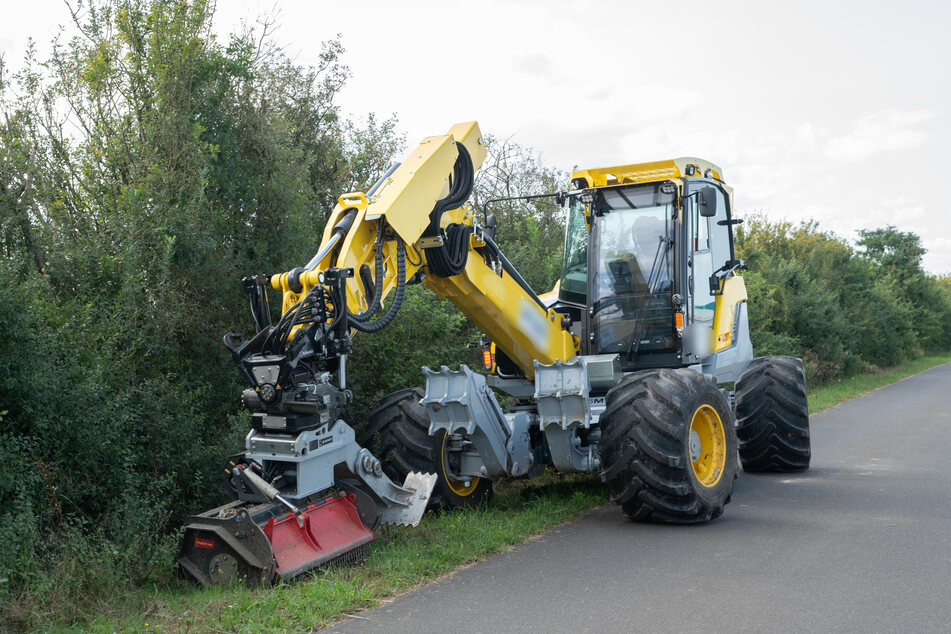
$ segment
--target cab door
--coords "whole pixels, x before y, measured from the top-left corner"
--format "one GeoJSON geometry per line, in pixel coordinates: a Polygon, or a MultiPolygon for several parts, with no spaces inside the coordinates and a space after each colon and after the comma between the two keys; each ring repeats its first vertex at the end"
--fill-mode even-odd
{"type": "Polygon", "coordinates": [[[687,286],[685,348],[685,361],[692,364],[712,354],[714,340],[713,325],[716,298],[710,288],[710,279],[714,272],[732,257],[731,243],[728,228],[718,223],[729,218],[726,197],[722,190],[708,182],[693,183],[684,205],[687,224],[687,286]],[[711,188],[711,195],[706,202],[715,206],[711,216],[702,216],[698,191],[703,188],[711,188]]]}

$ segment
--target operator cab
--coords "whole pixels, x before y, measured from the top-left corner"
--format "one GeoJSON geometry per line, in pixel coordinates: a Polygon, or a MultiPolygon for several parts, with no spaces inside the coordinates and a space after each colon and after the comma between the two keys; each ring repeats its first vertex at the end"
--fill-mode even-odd
{"type": "Polygon", "coordinates": [[[687,178],[589,188],[584,180],[574,182],[583,191],[569,199],[563,267],[556,309],[571,315],[575,323],[573,330],[582,338],[581,354],[617,354],[624,372],[645,368],[680,367],[701,361],[713,352],[713,326],[717,290],[710,290],[713,273],[733,258],[732,232],[727,193],[717,178],[687,178]]]}

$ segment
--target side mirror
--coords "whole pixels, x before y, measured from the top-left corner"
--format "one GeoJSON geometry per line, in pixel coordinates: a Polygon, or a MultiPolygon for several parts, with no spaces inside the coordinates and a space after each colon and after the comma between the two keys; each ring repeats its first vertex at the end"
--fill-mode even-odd
{"type": "Polygon", "coordinates": [[[494,240],[494,238],[498,224],[497,218],[494,213],[488,215],[486,219],[485,233],[490,239],[494,240]]]}
{"type": "Polygon", "coordinates": [[[699,212],[701,217],[714,217],[717,213],[717,190],[713,187],[706,187],[698,191],[698,203],[700,206],[699,212]]]}

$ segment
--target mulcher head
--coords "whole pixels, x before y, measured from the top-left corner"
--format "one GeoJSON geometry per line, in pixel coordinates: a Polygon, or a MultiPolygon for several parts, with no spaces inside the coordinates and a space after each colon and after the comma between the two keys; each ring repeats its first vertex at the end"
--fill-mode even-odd
{"type": "Polygon", "coordinates": [[[182,571],[204,585],[216,585],[239,581],[254,585],[270,582],[278,578],[290,579],[318,567],[351,561],[362,556],[374,535],[361,521],[355,505],[355,495],[330,496],[318,504],[311,504],[297,514],[289,513],[284,505],[279,503],[252,505],[234,502],[189,518],[185,525],[185,533],[177,559],[182,571]]]}
{"type": "Polygon", "coordinates": [[[355,504],[355,495],[327,498],[322,504],[309,506],[297,515],[287,514],[282,519],[272,518],[263,526],[263,532],[269,539],[276,563],[276,574],[284,579],[290,579],[319,566],[341,559],[351,551],[373,541],[374,533],[361,522],[355,504]]]}

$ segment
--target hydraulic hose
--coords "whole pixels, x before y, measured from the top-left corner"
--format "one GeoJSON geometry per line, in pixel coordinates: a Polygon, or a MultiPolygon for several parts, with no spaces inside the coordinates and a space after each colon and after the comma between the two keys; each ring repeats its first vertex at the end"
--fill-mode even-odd
{"type": "MultiPolygon", "coordinates": [[[[354,314],[347,309],[348,319],[352,322],[367,322],[378,311],[382,298],[382,288],[378,285],[372,301],[367,311],[360,315],[354,314]]],[[[381,280],[383,273],[382,245],[383,241],[383,223],[381,219],[378,223],[377,249],[375,261],[375,280],[381,280]]],[[[334,230],[333,237],[333,242],[342,237],[348,232],[356,215],[355,211],[343,219],[334,230]],[[342,231],[338,233],[337,229],[342,227],[342,231]]],[[[397,162],[390,167],[367,192],[366,197],[370,199],[379,188],[396,170],[401,164],[397,162]]],[[[321,257],[319,253],[312,262],[317,263],[321,257]]]]}
{"type": "Polygon", "coordinates": [[[381,304],[383,291],[381,282],[383,278],[383,255],[382,251],[383,239],[383,225],[381,219],[378,226],[378,232],[376,250],[374,277],[376,281],[376,286],[373,299],[365,312],[359,315],[353,313],[347,308],[348,319],[352,322],[367,323],[378,310],[381,304]]]}
{"type": "Polygon", "coordinates": [[[426,250],[427,261],[431,272],[437,276],[445,278],[457,275],[464,270],[468,256],[469,237],[473,231],[473,227],[468,225],[452,224],[446,229],[443,246],[426,250]]]}
{"type": "MultiPolygon", "coordinates": [[[[444,242],[442,246],[425,250],[427,263],[431,272],[438,277],[450,277],[463,272],[467,261],[469,249],[469,236],[475,231],[471,225],[453,224],[448,226],[443,236],[444,242]]],[[[471,156],[463,143],[456,143],[459,155],[454,165],[452,185],[449,193],[445,198],[438,201],[430,215],[430,224],[423,236],[430,237],[440,235],[440,225],[442,216],[445,211],[459,207],[467,200],[474,186],[474,170],[471,156]]],[[[499,260],[503,268],[519,285],[542,309],[547,310],[544,304],[519,273],[515,267],[510,263],[489,235],[481,235],[490,249],[499,260]]]]}
{"type": "Polygon", "coordinates": [[[474,186],[474,170],[471,157],[464,144],[456,142],[458,156],[454,165],[451,189],[447,196],[439,200],[430,214],[430,223],[423,235],[427,237],[443,236],[443,246],[426,249],[426,258],[430,271],[438,277],[449,277],[460,274],[465,267],[468,255],[468,240],[472,230],[471,226],[458,224],[450,225],[443,234],[441,227],[442,216],[445,211],[460,207],[468,198],[474,186]]]}
{"type": "Polygon", "coordinates": [[[276,336],[278,342],[283,342],[291,329],[287,327],[296,320],[296,315],[303,302],[303,300],[290,308],[281,318],[276,326],[267,335],[262,345],[263,350],[269,350],[276,353],[277,351],[270,347],[276,336]]]}
{"type": "MultiPolygon", "coordinates": [[[[397,284],[394,299],[386,313],[376,321],[367,323],[350,318],[349,322],[352,327],[360,332],[369,333],[378,332],[387,326],[393,320],[400,309],[403,302],[406,284],[405,247],[401,238],[397,237],[397,284]]],[[[378,295],[382,295],[382,263],[379,276],[377,277],[378,295]]]]}
{"type": "Polygon", "coordinates": [[[481,235],[483,239],[494,254],[498,258],[503,270],[508,273],[519,286],[543,309],[547,311],[547,308],[542,301],[537,295],[507,258],[506,258],[492,238],[486,235],[481,235]]]}

